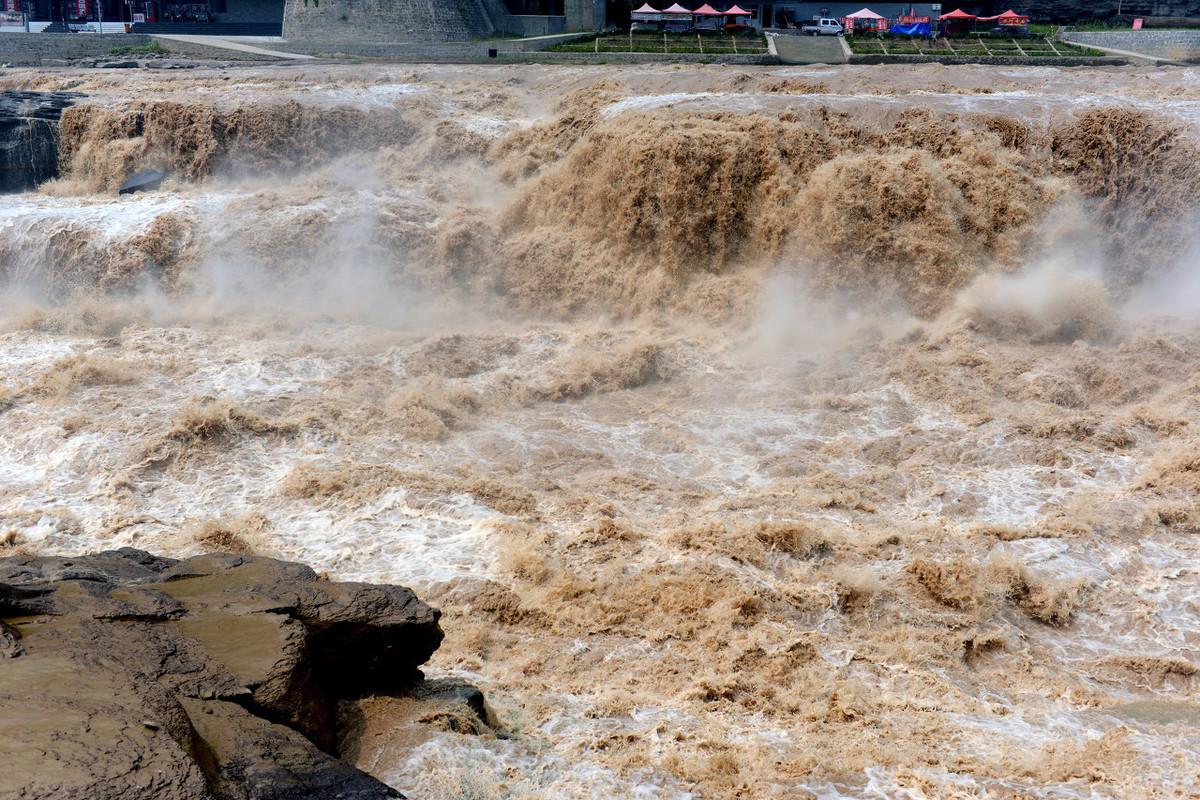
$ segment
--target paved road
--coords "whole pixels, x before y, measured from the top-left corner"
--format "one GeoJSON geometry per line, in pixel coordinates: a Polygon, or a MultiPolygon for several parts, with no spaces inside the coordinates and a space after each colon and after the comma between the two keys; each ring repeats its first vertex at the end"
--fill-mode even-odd
{"type": "Polygon", "coordinates": [[[846,60],[838,36],[821,36],[815,37],[781,33],[775,39],[778,55],[783,62],[794,64],[810,64],[817,63],[838,64],[846,60]]]}

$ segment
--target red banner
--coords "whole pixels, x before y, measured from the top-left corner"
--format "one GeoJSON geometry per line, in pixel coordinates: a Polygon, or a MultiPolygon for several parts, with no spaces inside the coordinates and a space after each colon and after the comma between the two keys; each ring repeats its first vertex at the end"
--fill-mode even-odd
{"type": "Polygon", "coordinates": [[[913,24],[928,23],[932,21],[930,16],[901,15],[899,18],[899,23],[903,25],[913,24]]]}
{"type": "Polygon", "coordinates": [[[18,0],[6,0],[5,6],[5,10],[10,13],[16,13],[20,10],[18,6],[18,0]]]}
{"type": "Polygon", "coordinates": [[[89,0],[76,0],[76,14],[77,18],[88,18],[89,14],[89,0]]]}

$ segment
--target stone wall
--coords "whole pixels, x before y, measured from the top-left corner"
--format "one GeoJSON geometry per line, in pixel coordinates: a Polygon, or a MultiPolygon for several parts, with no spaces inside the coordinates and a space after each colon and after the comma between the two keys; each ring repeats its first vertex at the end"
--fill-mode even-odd
{"type": "Polygon", "coordinates": [[[283,12],[283,36],[290,41],[355,42],[406,42],[410,41],[455,42],[485,38],[497,33],[537,36],[574,32],[603,30],[606,25],[606,0],[564,0],[564,16],[542,16],[510,15],[503,0],[286,0],[283,12]]]}
{"type": "Polygon", "coordinates": [[[285,39],[328,42],[349,42],[464,41],[488,37],[496,31],[481,0],[287,0],[283,16],[283,33],[285,39]]]}
{"type": "Polygon", "coordinates": [[[1200,61],[1200,30],[1152,30],[1130,31],[1081,32],[1068,32],[1062,37],[1068,41],[1080,44],[1117,49],[1163,59],[1178,61],[1200,61]]]}
{"type": "Polygon", "coordinates": [[[503,39],[469,42],[394,42],[344,41],[340,42],[298,41],[287,42],[286,51],[324,57],[351,57],[411,62],[494,63],[488,56],[489,49],[496,49],[500,60],[516,58],[563,43],[578,40],[582,34],[563,34],[535,40],[503,39]]]}
{"type": "Polygon", "coordinates": [[[566,32],[589,31],[600,31],[606,27],[606,5],[605,0],[565,0],[564,9],[566,18],[565,27],[566,32]]]}
{"type": "MultiPolygon", "coordinates": [[[[1200,0],[1029,0],[1017,6],[1018,10],[1031,16],[1035,20],[1072,21],[1080,19],[1113,17],[1119,10],[1124,17],[1183,17],[1200,16],[1200,0]]],[[[1006,2],[991,3],[992,13],[998,13],[1008,8],[1010,4],[1006,2]]]]}
{"type": "Polygon", "coordinates": [[[1128,64],[1128,60],[1120,57],[1068,57],[965,56],[899,55],[857,54],[849,57],[849,63],[858,64],[925,64],[934,63],[950,65],[975,64],[1014,66],[1048,66],[1065,67],[1088,66],[1115,66],[1128,64]]]}
{"type": "Polygon", "coordinates": [[[66,64],[75,59],[105,56],[114,48],[128,46],[144,46],[152,40],[150,36],[131,34],[100,34],[82,33],[68,34],[38,33],[34,34],[20,33],[0,33],[0,63],[15,66],[50,66],[66,64]]]}
{"type": "Polygon", "coordinates": [[[776,55],[714,55],[695,53],[658,54],[654,53],[602,53],[598,54],[569,52],[544,52],[535,52],[500,54],[502,59],[511,62],[538,63],[590,64],[657,63],[704,63],[738,65],[778,65],[784,62],[776,55]]]}

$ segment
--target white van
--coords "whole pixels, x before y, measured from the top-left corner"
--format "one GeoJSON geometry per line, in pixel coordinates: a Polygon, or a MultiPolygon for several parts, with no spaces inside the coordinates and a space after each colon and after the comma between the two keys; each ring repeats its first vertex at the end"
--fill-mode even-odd
{"type": "Polygon", "coordinates": [[[801,31],[813,36],[824,35],[841,35],[844,31],[844,27],[837,19],[821,18],[812,21],[802,26],[801,31]]]}

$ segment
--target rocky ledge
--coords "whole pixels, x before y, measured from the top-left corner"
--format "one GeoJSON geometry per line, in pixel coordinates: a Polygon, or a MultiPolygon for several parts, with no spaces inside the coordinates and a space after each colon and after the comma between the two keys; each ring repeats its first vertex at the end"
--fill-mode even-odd
{"type": "Polygon", "coordinates": [[[306,566],[258,557],[224,554],[172,560],[129,548],[76,558],[18,556],[0,560],[0,765],[0,798],[196,800],[326,798],[354,800],[402,797],[399,793],[337,758],[337,703],[373,695],[406,695],[418,702],[427,692],[419,668],[441,643],[440,614],[404,587],[328,582],[306,566]]]}
{"type": "Polygon", "coordinates": [[[63,110],[83,95],[69,92],[0,91],[0,192],[17,192],[35,188],[39,184],[58,175],[59,121],[63,110]]]}

